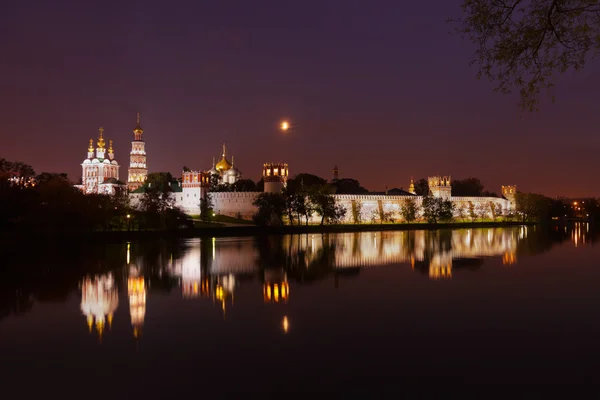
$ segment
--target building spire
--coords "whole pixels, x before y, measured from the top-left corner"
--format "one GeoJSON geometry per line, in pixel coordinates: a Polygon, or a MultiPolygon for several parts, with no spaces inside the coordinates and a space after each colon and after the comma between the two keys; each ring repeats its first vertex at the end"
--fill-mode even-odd
{"type": "Polygon", "coordinates": [[[136,126],[133,131],[134,133],[134,137],[136,141],[141,141],[142,139],[143,130],[140,125],[140,113],[138,112],[136,116],[136,126]]]}
{"type": "Polygon", "coordinates": [[[113,141],[111,140],[109,140],[109,146],[108,153],[110,154],[114,153],[113,146],[113,141]]]}
{"type": "Polygon", "coordinates": [[[140,114],[141,113],[137,112],[137,120],[136,120],[138,127],[140,123],[140,114]]]}
{"type": "Polygon", "coordinates": [[[94,151],[93,143],[93,139],[91,138],[90,137],[89,143],[88,152],[90,152],[90,153],[94,151]]]}
{"type": "Polygon", "coordinates": [[[232,160],[231,165],[233,168],[234,164],[234,156],[232,156],[231,162],[232,160]]]}
{"type": "Polygon", "coordinates": [[[213,155],[212,162],[212,166],[214,169],[215,165],[215,158],[213,155]]]}
{"type": "Polygon", "coordinates": [[[226,147],[225,143],[223,143],[222,148],[223,149],[222,152],[222,157],[225,158],[226,154],[226,147]]]}

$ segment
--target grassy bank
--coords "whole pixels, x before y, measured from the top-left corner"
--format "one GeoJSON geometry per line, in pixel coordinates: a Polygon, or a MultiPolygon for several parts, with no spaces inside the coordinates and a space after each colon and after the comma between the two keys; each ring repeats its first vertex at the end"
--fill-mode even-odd
{"type": "Polygon", "coordinates": [[[213,236],[217,237],[232,236],[249,236],[269,234],[295,234],[318,233],[335,233],[381,231],[429,230],[501,227],[525,225],[520,222],[454,222],[433,224],[423,223],[401,224],[369,224],[319,225],[297,226],[263,227],[253,225],[239,226],[229,226],[218,223],[201,223],[192,228],[172,230],[117,231],[72,232],[46,232],[42,233],[24,232],[0,232],[0,240],[20,239],[26,237],[84,238],[94,240],[100,239],[119,240],[128,240],[155,237],[200,237],[213,236]]]}

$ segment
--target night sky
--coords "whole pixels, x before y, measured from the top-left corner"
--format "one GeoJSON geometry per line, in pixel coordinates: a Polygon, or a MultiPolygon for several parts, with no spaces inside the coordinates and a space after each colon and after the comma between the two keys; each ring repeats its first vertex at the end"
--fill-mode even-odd
{"type": "Polygon", "coordinates": [[[72,180],[79,178],[89,139],[103,126],[106,140],[113,139],[121,179],[125,181],[136,113],[141,112],[150,172],[167,171],[179,176],[183,164],[193,169],[208,169],[224,141],[245,177],[258,180],[263,162],[288,161],[291,173],[308,172],[330,178],[334,164],[339,164],[341,177],[354,177],[371,190],[408,186],[409,179],[449,173],[453,178],[480,177],[487,189],[499,192],[501,184],[517,184],[520,190],[552,195],[600,196],[596,175],[598,169],[600,64],[591,61],[584,71],[559,78],[555,105],[546,100],[539,113],[519,113],[516,97],[493,93],[492,84],[475,79],[476,69],[468,65],[473,45],[448,32],[452,29],[444,20],[459,13],[460,0],[401,1],[395,0],[316,0],[158,1],[4,0],[0,17],[0,157],[31,163],[37,171],[67,172],[72,180]],[[283,116],[298,126],[288,135],[282,135],[275,127],[283,116]]]}

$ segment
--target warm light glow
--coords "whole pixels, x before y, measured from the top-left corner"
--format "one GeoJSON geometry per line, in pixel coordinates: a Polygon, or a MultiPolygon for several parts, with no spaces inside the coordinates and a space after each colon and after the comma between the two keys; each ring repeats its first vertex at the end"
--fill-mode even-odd
{"type": "Polygon", "coordinates": [[[288,333],[289,329],[290,326],[289,321],[287,316],[284,316],[282,323],[282,327],[285,333],[288,333]]]}
{"type": "Polygon", "coordinates": [[[280,125],[280,129],[285,132],[285,131],[289,130],[290,126],[288,121],[282,121],[280,125]]]}
{"type": "Polygon", "coordinates": [[[129,219],[130,218],[130,214],[127,214],[127,218],[129,219]]]}

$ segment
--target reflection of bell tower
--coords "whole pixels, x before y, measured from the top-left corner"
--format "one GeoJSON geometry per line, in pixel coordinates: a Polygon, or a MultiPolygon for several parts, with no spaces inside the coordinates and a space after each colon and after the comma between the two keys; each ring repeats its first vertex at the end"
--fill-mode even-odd
{"type": "Polygon", "coordinates": [[[130,310],[131,323],[133,327],[133,334],[136,339],[141,335],[145,317],[146,307],[146,293],[145,282],[143,276],[139,276],[134,269],[128,279],[128,291],[130,310]]]}

